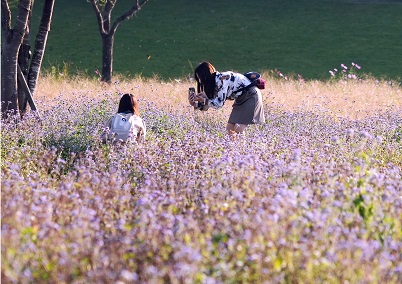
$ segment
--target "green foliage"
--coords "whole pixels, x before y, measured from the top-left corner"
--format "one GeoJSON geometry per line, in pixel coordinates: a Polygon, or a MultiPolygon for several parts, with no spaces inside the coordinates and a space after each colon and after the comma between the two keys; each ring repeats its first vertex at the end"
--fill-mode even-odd
{"type": "Polygon", "coordinates": [[[400,143],[402,143],[402,125],[398,127],[395,131],[391,138],[392,139],[400,143]]]}
{"type": "Polygon", "coordinates": [[[54,147],[57,149],[60,156],[63,160],[67,160],[71,155],[73,153],[77,153],[79,154],[85,152],[88,148],[93,142],[91,138],[85,134],[81,126],[76,133],[64,133],[60,135],[51,135],[47,136],[44,140],[44,146],[50,148],[54,147]]]}
{"type": "MultiPolygon", "coordinates": [[[[353,203],[359,214],[366,223],[370,220],[369,219],[373,216],[373,205],[371,204],[368,205],[364,203],[364,199],[362,194],[359,194],[358,197],[353,200],[353,203]]],[[[358,185],[359,187],[359,182],[358,185]]]]}
{"type": "Polygon", "coordinates": [[[51,78],[58,79],[66,78],[70,76],[70,67],[68,63],[64,62],[63,62],[62,66],[51,66],[49,71],[45,70],[44,74],[48,75],[46,76],[51,76],[51,78]]]}

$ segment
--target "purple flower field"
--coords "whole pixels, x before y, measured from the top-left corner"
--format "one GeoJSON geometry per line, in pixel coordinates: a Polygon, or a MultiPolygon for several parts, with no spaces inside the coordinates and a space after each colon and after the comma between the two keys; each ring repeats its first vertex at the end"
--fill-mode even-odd
{"type": "Polygon", "coordinates": [[[16,124],[12,121],[2,121],[1,136],[1,254],[2,283],[402,283],[402,94],[400,86],[391,86],[384,82],[304,83],[269,79],[267,88],[263,93],[267,120],[264,125],[250,127],[234,141],[228,138],[224,130],[232,102],[219,111],[196,112],[186,105],[188,82],[118,82],[113,90],[96,87],[96,81],[74,90],[64,87],[63,82],[55,83],[60,89],[48,87],[43,94],[53,92],[53,96],[38,97],[42,120],[41,124],[32,117],[16,124]],[[116,111],[120,92],[135,92],[140,102],[140,111],[148,130],[146,142],[129,147],[102,145],[99,136],[105,120],[116,111]],[[349,102],[354,95],[361,103],[349,102]]]}

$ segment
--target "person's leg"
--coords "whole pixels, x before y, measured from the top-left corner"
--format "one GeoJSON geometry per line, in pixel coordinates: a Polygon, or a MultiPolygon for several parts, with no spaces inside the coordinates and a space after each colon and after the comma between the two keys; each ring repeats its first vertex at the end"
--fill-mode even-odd
{"type": "Polygon", "coordinates": [[[228,134],[231,135],[235,134],[234,127],[235,129],[235,124],[231,123],[227,123],[226,129],[228,134]]]}
{"type": "Polygon", "coordinates": [[[245,129],[248,126],[245,124],[239,124],[227,123],[227,125],[226,129],[228,132],[228,134],[235,134],[242,133],[245,129]]]}

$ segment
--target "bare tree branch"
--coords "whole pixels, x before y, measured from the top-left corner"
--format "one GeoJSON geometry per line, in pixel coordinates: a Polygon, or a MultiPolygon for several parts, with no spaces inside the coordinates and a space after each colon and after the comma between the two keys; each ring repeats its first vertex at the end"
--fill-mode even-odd
{"type": "Polygon", "coordinates": [[[125,13],[116,19],[111,29],[111,32],[115,33],[115,32],[122,21],[127,20],[134,16],[140,9],[141,11],[142,6],[146,4],[149,0],[140,0],[142,1],[137,0],[135,6],[134,4],[132,8],[125,13]]]}
{"type": "Polygon", "coordinates": [[[102,1],[102,5],[99,4],[99,0],[88,0],[91,4],[95,12],[102,41],[102,72],[101,81],[110,83],[111,82],[113,66],[113,54],[114,36],[117,29],[121,22],[130,18],[138,12],[144,4],[150,0],[135,0],[133,6],[124,14],[117,18],[112,27],[111,26],[111,17],[112,11],[115,7],[118,0],[106,0],[102,1]]]}
{"type": "Polygon", "coordinates": [[[110,33],[111,15],[112,11],[115,6],[117,0],[110,0],[106,2],[103,12],[103,16],[104,22],[103,21],[104,28],[109,35],[110,33]]]}
{"type": "Polygon", "coordinates": [[[98,1],[96,0],[92,0],[88,1],[90,2],[95,12],[97,18],[98,26],[99,31],[101,35],[107,34],[107,32],[104,27],[103,22],[103,16],[101,11],[98,5],[98,1]]]}
{"type": "Polygon", "coordinates": [[[18,70],[17,69],[18,75],[17,73],[18,79],[22,83],[22,87],[27,94],[27,99],[30,106],[33,111],[35,111],[38,116],[39,116],[39,111],[38,113],[37,108],[35,102],[34,103],[33,98],[26,81],[23,73],[19,66],[18,67],[17,66],[18,70]]]}

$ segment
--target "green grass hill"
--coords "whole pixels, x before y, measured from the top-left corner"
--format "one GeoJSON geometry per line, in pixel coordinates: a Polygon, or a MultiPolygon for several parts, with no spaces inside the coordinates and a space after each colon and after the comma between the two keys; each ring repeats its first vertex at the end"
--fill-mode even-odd
{"type": "MultiPolygon", "coordinates": [[[[115,37],[114,60],[113,71],[127,76],[174,78],[191,75],[195,65],[204,60],[210,61],[220,70],[234,70],[243,72],[252,70],[263,71],[279,71],[289,76],[299,74],[308,79],[329,79],[329,71],[343,63],[348,66],[353,62],[362,66],[361,72],[383,79],[400,79],[402,72],[402,1],[277,0],[270,0],[255,2],[239,0],[226,1],[206,0],[150,0],[134,18],[121,24],[115,37]]],[[[86,1],[57,0],[55,4],[55,8],[43,65],[45,70],[93,75],[96,70],[101,68],[101,42],[95,15],[90,4],[86,1]]],[[[122,13],[131,2],[119,0],[113,13],[114,19],[122,13]]],[[[34,21],[39,22],[43,1],[35,1],[34,14],[34,21]]]]}

